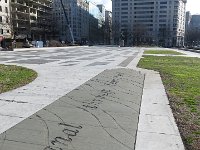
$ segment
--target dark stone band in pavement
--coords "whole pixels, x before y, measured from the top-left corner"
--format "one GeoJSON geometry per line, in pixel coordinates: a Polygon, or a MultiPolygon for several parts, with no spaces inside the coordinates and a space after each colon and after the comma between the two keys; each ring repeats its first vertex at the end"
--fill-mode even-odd
{"type": "Polygon", "coordinates": [[[132,60],[139,54],[137,53],[136,52],[133,56],[129,56],[129,57],[119,64],[119,66],[123,67],[127,67],[132,60]]]}
{"type": "Polygon", "coordinates": [[[18,124],[0,135],[0,150],[135,150],[135,142],[137,130],[138,119],[144,84],[144,75],[139,72],[129,69],[115,69],[111,70],[106,70],[53,103],[44,108],[18,124]]]}

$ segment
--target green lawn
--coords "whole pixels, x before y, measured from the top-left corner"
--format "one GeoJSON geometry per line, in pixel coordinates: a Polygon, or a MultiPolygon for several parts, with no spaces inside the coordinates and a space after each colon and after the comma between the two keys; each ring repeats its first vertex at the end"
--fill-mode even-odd
{"type": "Polygon", "coordinates": [[[162,54],[175,55],[185,55],[183,54],[175,51],[169,50],[147,50],[143,53],[146,54],[162,54]]]}
{"type": "Polygon", "coordinates": [[[161,72],[160,73],[170,101],[170,104],[183,139],[187,150],[199,150],[200,146],[200,58],[190,58],[175,56],[177,57],[171,57],[167,56],[163,57],[153,56],[145,56],[139,61],[138,67],[153,70],[161,72]]]}
{"type": "Polygon", "coordinates": [[[31,82],[37,77],[37,73],[34,71],[33,70],[22,67],[15,66],[11,65],[1,65],[0,63],[0,93],[6,92],[10,90],[15,89],[22,86],[27,84],[31,82]]]}

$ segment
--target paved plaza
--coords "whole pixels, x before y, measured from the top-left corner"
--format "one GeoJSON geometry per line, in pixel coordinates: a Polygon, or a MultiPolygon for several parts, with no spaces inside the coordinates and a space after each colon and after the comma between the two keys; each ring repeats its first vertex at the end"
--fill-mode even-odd
{"type": "Polygon", "coordinates": [[[0,134],[0,150],[95,150],[178,150],[183,150],[184,148],[179,132],[174,120],[165,91],[159,73],[152,71],[136,68],[138,62],[142,56],[143,52],[143,48],[132,48],[126,47],[122,48],[116,47],[69,47],[67,48],[57,48],[24,50],[20,50],[12,52],[0,52],[0,63],[18,65],[33,69],[38,72],[38,78],[28,85],[0,95],[0,134]]]}
{"type": "Polygon", "coordinates": [[[23,87],[17,89],[10,92],[1,94],[0,97],[0,122],[5,122],[0,124],[0,132],[3,132],[17,123],[28,117],[37,111],[61,97],[100,73],[106,69],[118,68],[120,64],[125,65],[124,61],[130,59],[129,56],[134,57],[139,52],[139,48],[133,51],[128,48],[116,48],[110,47],[106,48],[96,47],[97,48],[89,47],[81,47],[79,48],[58,48],[42,50],[33,50],[10,52],[1,52],[1,59],[0,63],[9,64],[9,65],[13,64],[23,66],[35,70],[38,74],[38,78],[33,82],[23,87]]]}

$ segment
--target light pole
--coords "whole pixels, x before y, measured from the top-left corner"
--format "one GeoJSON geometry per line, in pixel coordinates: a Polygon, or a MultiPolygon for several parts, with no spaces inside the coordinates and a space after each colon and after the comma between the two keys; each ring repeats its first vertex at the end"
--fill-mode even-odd
{"type": "Polygon", "coordinates": [[[63,8],[63,11],[66,19],[67,25],[69,29],[72,41],[72,44],[74,44],[74,38],[72,30],[69,22],[67,14],[65,10],[64,5],[62,0],[60,0],[62,8],[63,8]]]}
{"type": "Polygon", "coordinates": [[[45,43],[47,39],[46,38],[46,19],[42,19],[43,23],[43,39],[45,43]]]}

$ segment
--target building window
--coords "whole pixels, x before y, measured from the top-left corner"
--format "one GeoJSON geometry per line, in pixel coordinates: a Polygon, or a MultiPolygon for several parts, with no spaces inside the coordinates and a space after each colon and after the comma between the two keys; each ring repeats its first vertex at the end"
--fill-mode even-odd
{"type": "Polygon", "coordinates": [[[121,6],[128,6],[128,3],[122,3],[121,6]]]}
{"type": "Polygon", "coordinates": [[[160,4],[167,4],[166,0],[165,2],[160,2],[160,4]]]}
{"type": "Polygon", "coordinates": [[[167,6],[160,6],[160,9],[167,9],[167,6]]]}
{"type": "Polygon", "coordinates": [[[6,23],[9,23],[8,17],[6,17],[6,23]]]}
{"type": "Polygon", "coordinates": [[[9,8],[5,7],[5,12],[8,13],[8,9],[9,8]]]}

